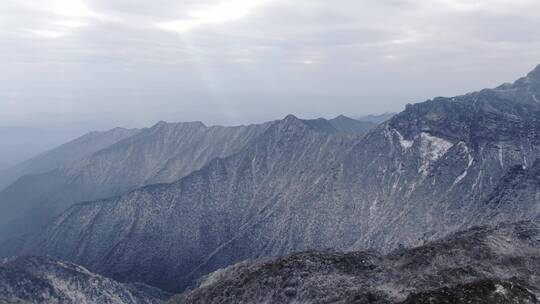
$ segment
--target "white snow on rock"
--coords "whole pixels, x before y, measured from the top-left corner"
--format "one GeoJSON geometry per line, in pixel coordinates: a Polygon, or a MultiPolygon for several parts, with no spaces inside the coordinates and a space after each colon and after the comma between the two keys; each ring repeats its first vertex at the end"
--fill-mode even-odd
{"type": "Polygon", "coordinates": [[[452,186],[452,187],[456,185],[460,182],[467,176],[469,168],[472,166],[474,159],[471,155],[468,148],[466,144],[462,142],[460,142],[459,145],[461,145],[463,147],[464,151],[467,155],[468,159],[468,163],[466,168],[462,174],[457,177],[452,186]]]}
{"type": "Polygon", "coordinates": [[[419,171],[423,176],[427,175],[429,167],[434,163],[448,151],[453,145],[453,143],[439,137],[433,136],[426,132],[422,132],[420,135],[421,144],[420,145],[421,161],[421,165],[419,171]]]}
{"type": "Polygon", "coordinates": [[[503,295],[506,295],[507,293],[506,288],[499,284],[496,284],[495,286],[496,288],[495,293],[503,295]]]}
{"type": "Polygon", "coordinates": [[[401,133],[398,131],[394,129],[393,128],[393,132],[398,136],[400,144],[405,150],[407,150],[413,146],[414,142],[413,140],[405,140],[401,133]]]}
{"type": "Polygon", "coordinates": [[[0,260],[0,302],[7,299],[9,303],[66,303],[89,304],[93,303],[114,304],[155,304],[160,303],[169,298],[170,294],[149,286],[141,284],[124,284],[91,272],[80,266],[43,257],[20,257],[0,260]]]}

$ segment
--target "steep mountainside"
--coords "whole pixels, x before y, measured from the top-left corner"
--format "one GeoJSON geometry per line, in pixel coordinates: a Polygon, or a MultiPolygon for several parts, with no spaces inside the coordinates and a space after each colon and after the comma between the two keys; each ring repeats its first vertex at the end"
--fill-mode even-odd
{"type": "Polygon", "coordinates": [[[122,284],[92,273],[81,267],[70,263],[66,263],[42,257],[27,257],[0,260],[0,303],[64,303],[83,304],[87,303],[120,304],[146,304],[161,303],[168,298],[169,294],[157,289],[141,284],[122,284]]]}
{"type": "Polygon", "coordinates": [[[276,259],[266,259],[244,262],[215,272],[206,277],[197,289],[175,297],[169,302],[178,304],[199,303],[384,303],[491,303],[540,303],[537,298],[540,293],[540,279],[537,274],[540,270],[540,226],[530,221],[489,227],[474,228],[417,248],[398,250],[384,257],[373,252],[340,253],[336,252],[304,252],[276,259]]]}
{"type": "MultiPolygon", "coordinates": [[[[233,127],[207,127],[200,122],[172,124],[161,122],[150,128],[141,130],[132,136],[100,149],[86,157],[72,161],[49,172],[24,176],[0,193],[0,240],[34,230],[47,222],[74,203],[119,195],[135,188],[148,184],[174,181],[200,168],[213,158],[228,156],[238,151],[267,128],[267,124],[233,127]]],[[[69,153],[77,156],[78,150],[71,149],[69,153]]]]}
{"type": "MultiPolygon", "coordinates": [[[[536,102],[540,89],[539,66],[525,78],[520,79],[511,85],[505,85],[493,90],[488,89],[454,98],[439,98],[423,103],[408,106],[405,110],[367,136],[363,143],[353,152],[351,162],[355,167],[350,179],[357,179],[357,185],[363,188],[364,201],[371,202],[369,216],[364,218],[364,232],[353,248],[360,248],[366,245],[387,250],[398,245],[418,244],[419,239],[436,237],[469,226],[485,216],[485,204],[481,203],[489,196],[509,169],[515,166],[531,167],[540,155],[540,103],[536,102]],[[363,172],[359,176],[353,172],[363,172]],[[362,187],[369,184],[370,188],[362,187]]],[[[524,219],[532,218],[538,215],[537,204],[531,203],[524,219]]]]}
{"type": "MultiPolygon", "coordinates": [[[[263,227],[268,219],[275,219],[281,213],[297,210],[300,217],[302,210],[309,210],[305,196],[316,195],[326,190],[320,188],[321,180],[328,180],[327,173],[341,169],[334,167],[337,160],[360,140],[361,136],[340,133],[326,120],[304,121],[293,116],[289,116],[282,121],[276,122],[260,137],[239,153],[226,159],[216,159],[203,168],[173,184],[154,185],[142,188],[116,199],[75,205],[58,218],[36,239],[29,240],[24,247],[23,252],[46,253],[78,262],[100,273],[112,275],[117,279],[141,281],[172,290],[182,289],[201,273],[251,257],[264,246],[268,246],[269,237],[278,237],[291,242],[282,248],[268,247],[268,250],[285,250],[298,241],[295,234],[275,236],[261,235],[259,240],[254,241],[245,238],[255,232],[254,227],[263,227]]],[[[320,215],[322,221],[327,215],[312,208],[310,213],[320,215]]],[[[331,227],[331,221],[327,221],[321,228],[331,227]]],[[[293,222],[291,218],[284,217],[280,220],[293,222]]],[[[282,223],[282,230],[288,223],[282,223]]]]}
{"type": "Polygon", "coordinates": [[[121,140],[136,134],[140,130],[134,129],[130,129],[116,128],[111,130],[102,132],[93,132],[85,135],[72,141],[62,145],[52,150],[39,155],[16,166],[0,171],[0,191],[16,180],[21,177],[28,174],[35,174],[44,173],[63,166],[67,166],[121,140]]]}
{"type": "Polygon", "coordinates": [[[482,208],[485,214],[481,219],[484,223],[496,221],[515,221],[526,218],[540,220],[540,161],[537,160],[532,167],[515,166],[509,169],[507,174],[503,178],[492,194],[486,199],[482,208]]]}
{"type": "MultiPolygon", "coordinates": [[[[404,111],[363,136],[341,134],[326,120],[304,121],[291,116],[275,123],[238,153],[227,158],[214,160],[201,169],[172,184],[145,187],[118,198],[76,205],[65,212],[40,233],[0,249],[5,253],[48,254],[78,263],[120,280],[144,282],[170,290],[181,290],[202,275],[242,260],[264,256],[277,256],[301,250],[332,248],[345,250],[372,248],[387,252],[401,246],[413,246],[481,222],[496,223],[500,218],[490,216],[487,200],[510,169],[516,166],[531,167],[540,153],[540,103],[536,102],[540,86],[540,67],[513,84],[453,98],[439,98],[407,107],[404,111]]],[[[505,218],[521,217],[531,219],[538,217],[538,204],[533,202],[514,209],[509,208],[505,218]]]]}

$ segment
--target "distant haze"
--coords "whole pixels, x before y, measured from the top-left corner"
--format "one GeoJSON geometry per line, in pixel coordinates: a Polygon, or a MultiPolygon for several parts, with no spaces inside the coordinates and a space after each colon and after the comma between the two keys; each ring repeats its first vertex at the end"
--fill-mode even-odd
{"type": "Polygon", "coordinates": [[[85,129],[80,129],[73,126],[62,128],[12,127],[4,127],[0,126],[0,139],[1,143],[0,156],[0,171],[55,147],[77,137],[88,131],[85,129]]]}
{"type": "MultiPolygon", "coordinates": [[[[189,0],[183,1],[161,0],[3,0],[0,4],[0,126],[63,130],[67,138],[83,130],[147,126],[159,121],[202,121],[208,124],[240,124],[273,120],[292,113],[304,118],[365,115],[401,111],[406,103],[422,101],[437,95],[453,96],[483,87],[492,87],[523,75],[540,62],[540,0],[365,0],[328,1],[324,0],[189,0]]],[[[25,140],[58,142],[44,138],[53,133],[39,132],[33,136],[14,132],[11,137],[25,136],[25,140]]]]}

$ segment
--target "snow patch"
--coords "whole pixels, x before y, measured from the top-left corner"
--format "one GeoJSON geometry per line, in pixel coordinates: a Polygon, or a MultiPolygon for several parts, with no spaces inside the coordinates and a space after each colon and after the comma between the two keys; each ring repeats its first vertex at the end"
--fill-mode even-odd
{"type": "Polygon", "coordinates": [[[456,178],[452,186],[452,187],[456,185],[467,176],[469,168],[472,166],[474,159],[470,154],[469,150],[466,144],[462,142],[459,143],[463,146],[464,151],[467,155],[468,159],[468,163],[466,168],[463,173],[456,178]]]}
{"type": "Polygon", "coordinates": [[[407,150],[413,146],[414,142],[413,140],[405,140],[401,133],[398,131],[394,129],[393,130],[398,137],[399,139],[400,145],[401,145],[403,149],[407,150]]]}
{"type": "MultiPolygon", "coordinates": [[[[235,266],[231,266],[233,267],[225,268],[221,268],[209,274],[205,277],[203,279],[199,286],[201,288],[207,287],[212,285],[227,277],[228,273],[229,270],[233,270],[235,266]]],[[[244,264],[242,263],[241,263],[237,265],[244,264]]]]}
{"type": "Polygon", "coordinates": [[[506,295],[507,293],[507,291],[505,287],[499,284],[495,284],[495,293],[502,295],[506,295]]]}
{"type": "Polygon", "coordinates": [[[370,214],[374,214],[376,212],[378,203],[378,199],[375,199],[370,206],[369,209],[370,214]]]}
{"type": "Polygon", "coordinates": [[[478,185],[478,184],[480,181],[481,180],[483,171],[479,169],[477,177],[474,182],[471,189],[474,190],[478,185]]]}
{"type": "Polygon", "coordinates": [[[500,165],[502,169],[504,169],[503,154],[503,149],[501,145],[499,148],[498,146],[498,156],[500,165]]]}
{"type": "Polygon", "coordinates": [[[421,143],[420,148],[421,165],[419,171],[424,177],[427,175],[429,167],[447,152],[453,145],[453,143],[439,137],[433,136],[426,132],[422,132],[420,136],[421,143]]]}

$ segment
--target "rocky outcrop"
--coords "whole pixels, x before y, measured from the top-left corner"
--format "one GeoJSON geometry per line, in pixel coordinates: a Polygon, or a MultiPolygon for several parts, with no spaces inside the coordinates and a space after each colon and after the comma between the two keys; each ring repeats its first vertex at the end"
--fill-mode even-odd
{"type": "Polygon", "coordinates": [[[94,274],[79,266],[69,263],[62,262],[43,257],[25,257],[23,258],[12,258],[0,260],[0,303],[65,303],[82,304],[86,303],[123,304],[154,304],[161,303],[171,295],[160,290],[141,284],[122,284],[101,276],[94,274]]]}
{"type": "Polygon", "coordinates": [[[170,303],[186,304],[207,303],[381,303],[389,304],[406,303],[539,303],[538,298],[540,282],[537,274],[540,269],[539,257],[540,251],[540,225],[529,222],[503,224],[493,227],[479,227],[455,234],[443,239],[417,248],[397,250],[387,255],[381,255],[374,252],[306,252],[275,259],[263,259],[245,262],[217,271],[204,278],[198,288],[175,297],[170,303]]]}
{"type": "Polygon", "coordinates": [[[525,304],[533,304],[540,303],[535,295],[530,291],[516,282],[510,281],[485,280],[477,282],[449,287],[445,287],[435,290],[409,295],[403,304],[445,304],[466,303],[489,304],[510,304],[514,303],[525,304]]]}

